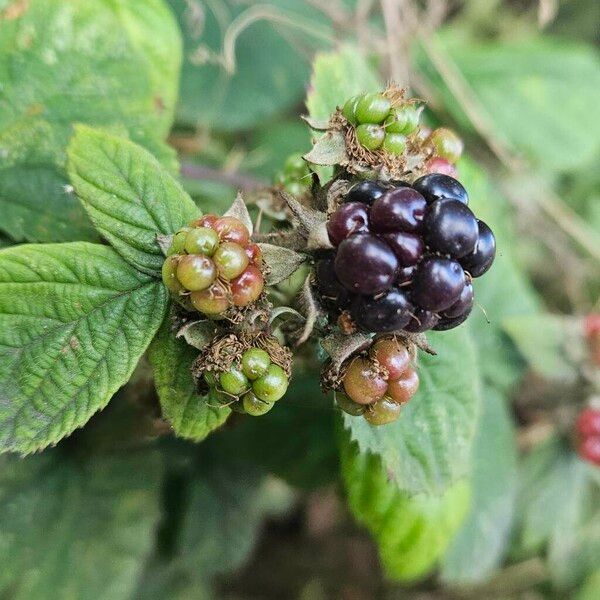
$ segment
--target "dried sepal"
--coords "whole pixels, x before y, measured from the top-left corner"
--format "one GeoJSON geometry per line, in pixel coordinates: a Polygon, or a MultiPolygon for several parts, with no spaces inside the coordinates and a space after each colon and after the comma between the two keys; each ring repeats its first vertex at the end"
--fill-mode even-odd
{"type": "Polygon", "coordinates": [[[225,212],[223,216],[235,217],[237,219],[242,222],[252,236],[253,230],[253,226],[251,218],[241,192],[239,192],[229,209],[225,212]]]}
{"type": "Polygon", "coordinates": [[[265,278],[267,285],[274,285],[288,278],[307,260],[307,256],[288,248],[272,244],[262,242],[258,244],[261,249],[262,256],[266,269],[264,269],[265,278]]]}

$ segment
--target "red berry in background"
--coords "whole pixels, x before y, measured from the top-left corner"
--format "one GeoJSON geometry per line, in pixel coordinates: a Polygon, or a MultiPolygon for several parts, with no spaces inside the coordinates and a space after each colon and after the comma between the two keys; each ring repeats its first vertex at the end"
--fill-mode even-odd
{"type": "Polygon", "coordinates": [[[257,300],[264,288],[264,279],[260,270],[255,265],[249,265],[242,274],[230,282],[232,299],[235,306],[241,307],[246,306],[257,300]]]}
{"type": "Polygon", "coordinates": [[[436,155],[454,164],[460,157],[464,149],[464,145],[462,141],[452,130],[443,127],[435,130],[433,132],[429,138],[430,143],[432,144],[436,155]]]}
{"type": "Polygon", "coordinates": [[[399,404],[404,404],[410,400],[415,394],[419,386],[419,377],[415,369],[409,368],[402,375],[399,379],[388,382],[387,396],[388,396],[395,402],[399,404]]]}
{"type": "Polygon", "coordinates": [[[600,436],[600,409],[590,408],[586,408],[580,413],[576,423],[576,432],[583,438],[594,436],[600,436]]]}
{"type": "Polygon", "coordinates": [[[578,447],[578,452],[581,458],[597,466],[600,466],[600,436],[590,436],[581,440],[578,447]]]}
{"type": "Polygon", "coordinates": [[[358,357],[352,361],[344,375],[343,382],[343,386],[346,393],[350,399],[359,404],[370,404],[380,399],[385,395],[387,388],[387,383],[382,374],[378,372],[373,363],[366,358],[358,357]]]}
{"type": "Polygon", "coordinates": [[[600,367],[600,313],[592,313],[586,317],[585,324],[585,333],[588,343],[591,361],[598,367],[600,367]]]}
{"type": "Polygon", "coordinates": [[[410,362],[410,357],[407,348],[396,340],[388,338],[376,341],[373,347],[373,356],[378,361],[379,365],[387,371],[388,375],[388,380],[392,380],[399,379],[406,370],[410,362]]]}
{"type": "Polygon", "coordinates": [[[435,173],[447,175],[453,178],[457,178],[458,174],[456,166],[447,160],[443,158],[439,157],[432,157],[426,161],[425,166],[427,173],[435,173]]]}
{"type": "Polygon", "coordinates": [[[248,230],[240,220],[234,217],[229,216],[225,216],[217,219],[212,226],[215,231],[219,234],[219,237],[222,242],[233,242],[242,246],[246,246],[249,242],[250,235],[248,230]]]}

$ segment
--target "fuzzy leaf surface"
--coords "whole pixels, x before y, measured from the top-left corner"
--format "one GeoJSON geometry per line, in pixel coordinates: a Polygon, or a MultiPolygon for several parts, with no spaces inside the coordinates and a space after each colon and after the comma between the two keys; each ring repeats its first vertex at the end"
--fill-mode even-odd
{"type": "Polygon", "coordinates": [[[492,388],[484,387],[481,413],[473,448],[473,471],[470,478],[472,493],[471,505],[465,520],[446,552],[442,565],[442,579],[453,584],[475,584],[486,580],[500,564],[507,548],[515,505],[517,482],[517,457],[515,431],[503,397],[492,388]]]}
{"type": "Polygon", "coordinates": [[[160,485],[161,463],[156,454],[145,451],[131,451],[117,455],[99,455],[92,458],[77,458],[59,450],[51,450],[40,455],[21,459],[5,457],[1,460],[0,493],[0,509],[2,513],[2,543],[0,547],[0,593],[15,600],[47,600],[51,598],[69,598],[109,600],[128,600],[154,541],[154,531],[160,516],[160,485]]]}
{"type": "Polygon", "coordinates": [[[178,183],[149,152],[130,141],[87,126],[76,126],[76,133],[68,148],[69,162],[68,171],[75,190],[96,228],[125,260],[141,271],[158,276],[165,258],[157,240],[157,234],[172,234],[199,214],[194,202],[178,183]]]}
{"type": "Polygon", "coordinates": [[[350,442],[347,434],[342,433],[341,446],[342,472],[350,506],[355,518],[367,528],[376,540],[384,570],[389,578],[400,581],[412,580],[426,575],[438,562],[464,518],[469,506],[470,489],[467,482],[463,481],[452,484],[442,495],[424,494],[411,495],[400,491],[389,478],[379,458],[374,455],[360,452],[354,443],[350,442]]]}
{"type": "Polygon", "coordinates": [[[174,153],[163,143],[172,123],[181,57],[181,42],[175,21],[162,0],[39,0],[19,3],[15,0],[7,3],[12,6],[25,6],[23,10],[14,9],[13,18],[0,18],[0,197],[1,229],[16,241],[64,241],[97,239],[97,235],[75,197],[66,192],[66,145],[72,134],[72,124],[78,122],[109,128],[144,145],[170,167],[174,168],[174,153]]]}
{"type": "Polygon", "coordinates": [[[306,255],[301,254],[290,249],[266,243],[259,243],[261,249],[264,262],[270,268],[266,280],[269,285],[274,285],[290,277],[307,259],[306,255]]]}
{"type": "Polygon", "coordinates": [[[153,367],[155,383],[158,393],[164,418],[169,422],[177,436],[195,441],[201,441],[212,431],[224,423],[232,411],[224,406],[208,406],[206,397],[198,395],[191,371],[192,364],[199,352],[182,339],[176,338],[171,326],[171,320],[167,317],[149,349],[149,358],[153,367]]]}
{"type": "Polygon", "coordinates": [[[133,269],[109,247],[82,242],[67,244],[29,245],[17,246],[0,251],[0,450],[28,453],[53,444],[87,422],[91,415],[105,406],[112,396],[127,380],[163,320],[167,305],[167,294],[163,284],[133,269]]]}
{"type": "Polygon", "coordinates": [[[468,474],[470,467],[471,451],[480,405],[480,384],[475,346],[467,328],[458,328],[453,330],[429,335],[429,341],[439,355],[433,356],[423,353],[419,353],[419,373],[421,381],[419,391],[405,407],[399,419],[393,423],[378,427],[370,425],[365,419],[344,414],[344,426],[349,432],[352,440],[356,441],[361,452],[374,454],[381,459],[383,467],[399,490],[409,493],[441,494],[454,482],[468,474]]]}

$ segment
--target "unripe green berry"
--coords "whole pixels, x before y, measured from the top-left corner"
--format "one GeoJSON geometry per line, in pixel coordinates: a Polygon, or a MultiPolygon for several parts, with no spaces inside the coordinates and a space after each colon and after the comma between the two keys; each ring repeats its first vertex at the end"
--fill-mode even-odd
{"type": "Polygon", "coordinates": [[[211,387],[215,387],[217,382],[217,381],[216,377],[214,373],[209,371],[205,371],[207,372],[204,372],[203,377],[206,383],[211,387]]]}
{"type": "Polygon", "coordinates": [[[462,154],[464,147],[462,140],[451,130],[446,128],[438,128],[431,134],[430,139],[435,149],[435,154],[440,157],[445,159],[454,164],[459,159],[462,154]]]}
{"type": "Polygon", "coordinates": [[[347,100],[342,109],[342,113],[347,120],[352,124],[356,124],[356,111],[357,105],[359,101],[362,97],[361,95],[356,95],[347,100]]]}
{"type": "Polygon", "coordinates": [[[385,131],[380,125],[366,124],[361,124],[356,129],[356,137],[360,144],[365,148],[372,151],[375,150],[381,146],[385,137],[385,131]]]}
{"type": "Polygon", "coordinates": [[[184,252],[187,235],[190,229],[188,228],[183,228],[174,235],[172,241],[171,245],[168,250],[167,254],[170,255],[176,254],[180,254],[184,252]]]}
{"type": "Polygon", "coordinates": [[[341,410],[350,415],[354,416],[358,416],[363,415],[366,409],[366,406],[357,403],[353,401],[345,394],[341,392],[335,392],[335,400],[337,405],[341,410]]]}
{"type": "Polygon", "coordinates": [[[402,406],[385,397],[365,409],[364,417],[370,424],[376,426],[388,424],[394,421],[400,416],[402,406]]]}
{"type": "Polygon", "coordinates": [[[260,399],[252,392],[248,392],[243,396],[242,401],[243,407],[246,413],[252,416],[260,416],[265,414],[271,410],[274,405],[272,402],[266,402],[260,399]]]}
{"type": "Polygon", "coordinates": [[[162,277],[167,289],[174,294],[179,294],[185,290],[177,278],[177,271],[178,257],[174,256],[168,256],[164,262],[162,268],[162,277]]]}
{"type": "Polygon", "coordinates": [[[414,104],[404,106],[404,110],[406,111],[407,119],[407,125],[406,125],[403,133],[406,135],[413,133],[417,129],[419,125],[420,111],[414,104]]]}
{"type": "Polygon", "coordinates": [[[406,137],[402,134],[388,132],[385,136],[382,147],[387,152],[394,155],[402,155],[406,147],[406,137]]]}
{"type": "Polygon", "coordinates": [[[227,280],[235,279],[245,270],[249,263],[249,259],[243,247],[236,243],[232,242],[223,242],[219,246],[212,257],[217,267],[220,276],[227,280]]]}
{"type": "Polygon", "coordinates": [[[217,270],[214,263],[211,259],[201,255],[186,255],[180,257],[177,267],[177,278],[184,288],[190,291],[200,291],[208,288],[215,280],[217,276],[217,270]]]}
{"type": "Polygon", "coordinates": [[[189,230],[185,242],[185,251],[189,254],[202,254],[208,256],[212,256],[219,244],[219,236],[213,229],[206,227],[200,227],[189,230]]]}
{"type": "Polygon", "coordinates": [[[208,398],[208,404],[212,406],[222,406],[231,405],[233,399],[228,395],[217,389],[211,386],[209,389],[208,398]]]}
{"type": "Polygon", "coordinates": [[[266,373],[271,362],[269,354],[264,350],[257,348],[250,348],[243,353],[242,358],[242,371],[250,380],[254,380],[262,376],[266,373]]]}
{"type": "Polygon", "coordinates": [[[260,399],[266,402],[274,402],[280,399],[285,393],[287,389],[289,381],[285,371],[278,365],[272,363],[269,366],[266,373],[253,382],[252,388],[256,396],[260,399]]]}
{"type": "Polygon", "coordinates": [[[389,114],[391,107],[390,101],[381,94],[377,93],[370,93],[364,95],[357,103],[355,112],[357,121],[362,124],[366,123],[373,124],[379,124],[383,122],[389,114]]]}
{"type": "Polygon", "coordinates": [[[207,316],[217,318],[227,311],[230,305],[227,290],[220,282],[216,282],[205,290],[190,293],[190,300],[193,308],[207,316]]]}
{"type": "Polygon", "coordinates": [[[405,105],[392,109],[392,111],[385,123],[386,132],[393,133],[399,133],[407,135],[415,131],[419,123],[419,111],[413,104],[406,104],[405,105]]]}
{"type": "Polygon", "coordinates": [[[219,381],[222,389],[226,392],[233,395],[238,396],[248,390],[250,385],[248,379],[241,370],[232,367],[229,371],[221,373],[219,377],[219,381]]]}

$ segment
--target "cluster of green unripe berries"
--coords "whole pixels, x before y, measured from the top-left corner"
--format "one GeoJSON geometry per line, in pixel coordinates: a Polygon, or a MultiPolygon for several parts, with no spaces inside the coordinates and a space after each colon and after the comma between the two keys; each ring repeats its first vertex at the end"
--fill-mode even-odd
{"type": "Polygon", "coordinates": [[[394,107],[391,100],[385,94],[377,93],[368,93],[350,98],[343,106],[342,113],[347,120],[354,126],[357,140],[363,147],[370,151],[381,149],[392,155],[402,155],[406,149],[407,137],[418,130],[421,109],[412,102],[405,102],[394,107]]]}
{"type": "Polygon", "coordinates": [[[336,403],[341,410],[353,416],[362,416],[372,425],[383,425],[395,421],[400,415],[401,409],[415,394],[419,385],[419,378],[415,369],[411,364],[411,357],[407,347],[393,337],[386,337],[378,340],[373,344],[367,354],[362,354],[351,359],[342,379],[342,389],[335,393],[336,403]]]}
{"type": "Polygon", "coordinates": [[[209,387],[209,401],[214,400],[220,405],[226,405],[237,411],[254,416],[259,416],[269,412],[276,402],[283,397],[287,390],[289,378],[285,370],[279,365],[273,362],[268,352],[260,348],[253,347],[244,351],[238,364],[234,364],[229,370],[220,373],[206,372],[204,378],[209,387]]]}
{"type": "Polygon", "coordinates": [[[244,307],[256,301],[264,290],[264,278],[261,270],[262,256],[260,247],[250,241],[250,233],[243,223],[237,218],[230,216],[205,215],[179,231],[174,236],[162,269],[163,281],[178,302],[187,310],[197,311],[210,318],[222,318],[231,306],[244,307]]]}
{"type": "Polygon", "coordinates": [[[300,153],[289,155],[285,162],[283,169],[275,176],[275,184],[282,186],[287,193],[293,196],[300,197],[305,195],[310,191],[312,180],[311,174],[307,164],[300,153]]]}

